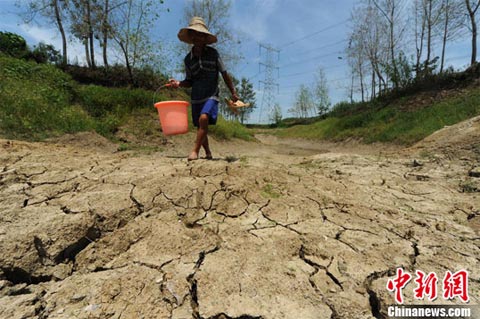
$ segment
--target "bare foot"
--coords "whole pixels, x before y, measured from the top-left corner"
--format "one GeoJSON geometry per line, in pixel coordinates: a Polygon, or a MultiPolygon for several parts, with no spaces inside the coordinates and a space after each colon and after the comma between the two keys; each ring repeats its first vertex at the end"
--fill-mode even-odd
{"type": "Polygon", "coordinates": [[[193,151],[192,152],[188,157],[188,159],[187,157],[188,161],[198,160],[198,153],[193,151]]]}
{"type": "Polygon", "coordinates": [[[214,159],[213,158],[212,154],[209,152],[210,153],[206,153],[206,155],[205,159],[210,160],[214,159]]]}

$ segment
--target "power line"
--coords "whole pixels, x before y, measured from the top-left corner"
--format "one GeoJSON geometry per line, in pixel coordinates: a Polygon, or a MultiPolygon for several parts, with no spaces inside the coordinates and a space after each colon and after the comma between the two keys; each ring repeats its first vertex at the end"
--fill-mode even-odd
{"type": "Polygon", "coordinates": [[[296,62],[288,64],[281,65],[280,67],[284,68],[296,65],[301,64],[307,63],[317,59],[319,59],[330,56],[334,55],[338,55],[343,54],[343,51],[336,51],[338,52],[333,52],[321,55],[306,59],[296,62]]]}
{"type": "MultiPolygon", "coordinates": [[[[285,75],[280,76],[280,78],[295,77],[293,76],[303,75],[307,75],[312,73],[306,72],[298,72],[300,73],[296,73],[285,75]]],[[[326,70],[340,67],[345,66],[347,65],[345,64],[338,64],[340,65],[335,65],[327,67],[322,67],[322,70],[326,70]]]]}
{"type": "Polygon", "coordinates": [[[350,20],[351,19],[347,19],[345,20],[340,22],[336,24],[328,26],[325,28],[315,32],[302,37],[293,41],[286,43],[281,46],[282,48],[282,49],[296,43],[314,36],[323,32],[327,31],[343,24],[344,24],[350,20]]]}
{"type": "MultiPolygon", "coordinates": [[[[340,78],[329,80],[327,78],[327,82],[330,83],[338,82],[342,81],[349,80],[352,78],[350,77],[343,77],[345,78],[340,78]]],[[[300,84],[291,85],[282,87],[282,92],[285,89],[293,88],[297,88],[304,83],[298,83],[300,84]]]]}
{"type": "Polygon", "coordinates": [[[342,40],[329,44],[319,47],[296,53],[294,54],[297,56],[306,54],[312,52],[320,50],[334,46],[335,46],[342,43],[349,42],[347,41],[349,40],[346,39],[342,40]]]}

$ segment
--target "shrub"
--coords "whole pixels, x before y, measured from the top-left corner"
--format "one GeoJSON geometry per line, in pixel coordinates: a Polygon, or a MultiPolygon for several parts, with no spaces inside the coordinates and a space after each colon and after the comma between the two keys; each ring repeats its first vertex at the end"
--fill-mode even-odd
{"type": "Polygon", "coordinates": [[[27,56],[29,52],[25,39],[21,36],[17,34],[9,32],[0,32],[0,51],[10,56],[18,58],[23,58],[27,56]]]}
{"type": "Polygon", "coordinates": [[[253,138],[251,134],[240,122],[236,121],[226,121],[223,117],[219,116],[216,126],[210,126],[209,128],[211,131],[213,136],[220,139],[228,139],[237,138],[245,140],[252,140],[253,138]]]}
{"type": "Polygon", "coordinates": [[[76,93],[76,99],[78,103],[82,105],[89,114],[95,117],[101,117],[113,112],[119,115],[124,115],[135,109],[143,107],[149,107],[152,103],[153,93],[142,89],[110,88],[94,85],[88,85],[84,86],[79,86],[76,93]]]}
{"type": "Polygon", "coordinates": [[[376,106],[376,103],[372,101],[373,102],[353,102],[353,103],[345,101],[343,101],[338,103],[333,106],[330,112],[328,112],[327,116],[332,117],[341,117],[350,115],[358,113],[372,108],[376,106]]]}
{"type": "Polygon", "coordinates": [[[156,73],[153,69],[146,67],[139,69],[135,68],[133,71],[134,79],[134,84],[131,80],[126,67],[122,65],[114,65],[107,68],[100,66],[94,69],[76,65],[70,65],[65,67],[65,71],[73,77],[73,79],[82,84],[93,84],[108,87],[136,87],[150,90],[154,90],[167,81],[166,76],[156,73]]]}
{"type": "Polygon", "coordinates": [[[61,62],[62,57],[59,51],[55,49],[53,45],[40,42],[37,46],[36,45],[30,55],[30,57],[38,63],[50,63],[57,64],[61,62]]]}

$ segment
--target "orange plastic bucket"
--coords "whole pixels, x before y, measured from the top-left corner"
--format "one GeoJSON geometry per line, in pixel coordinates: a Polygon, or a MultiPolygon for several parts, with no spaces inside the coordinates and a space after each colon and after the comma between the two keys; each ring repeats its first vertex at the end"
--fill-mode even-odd
{"type": "Polygon", "coordinates": [[[188,115],[187,108],[189,103],[185,101],[166,101],[162,102],[158,102],[153,105],[157,108],[160,122],[162,130],[165,135],[170,135],[183,134],[188,132],[188,115]]]}

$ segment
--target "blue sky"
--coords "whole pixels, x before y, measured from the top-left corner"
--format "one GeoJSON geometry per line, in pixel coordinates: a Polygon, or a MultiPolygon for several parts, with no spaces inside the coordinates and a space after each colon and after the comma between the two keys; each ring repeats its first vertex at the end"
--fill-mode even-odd
{"type": "MultiPolygon", "coordinates": [[[[265,105],[259,115],[263,91],[259,81],[265,79],[265,72],[259,72],[259,63],[262,58],[259,54],[259,43],[269,44],[280,50],[278,64],[279,68],[278,77],[279,90],[276,94],[276,98],[282,109],[283,117],[289,117],[287,110],[291,108],[295,99],[295,94],[301,84],[309,85],[313,82],[314,72],[319,66],[324,69],[328,81],[330,97],[333,103],[348,99],[349,73],[343,51],[346,45],[346,40],[351,27],[349,19],[358,0],[233,0],[230,20],[231,28],[242,36],[242,42],[238,49],[245,59],[230,71],[236,78],[247,77],[253,83],[256,91],[258,108],[251,118],[252,122],[265,122],[268,118],[268,111],[265,105]]],[[[14,6],[15,0],[0,0],[0,31],[8,31],[22,34],[31,46],[41,41],[55,45],[57,48],[61,48],[61,41],[56,30],[39,20],[39,24],[25,26],[17,15],[18,9],[14,6]]],[[[169,12],[161,12],[154,28],[151,32],[152,36],[169,47],[178,42],[176,35],[179,29],[184,26],[182,22],[184,6],[189,4],[192,0],[165,0],[165,6],[169,8],[169,12]]],[[[447,64],[462,69],[469,63],[470,41],[468,36],[451,44],[447,49],[447,64]]],[[[69,46],[70,56],[78,55],[78,60],[83,61],[83,48],[78,44],[73,43],[69,46]]],[[[172,61],[176,64],[183,58],[177,57],[179,61],[172,61]]],[[[174,74],[174,76],[181,78],[182,74],[174,74]]]]}

